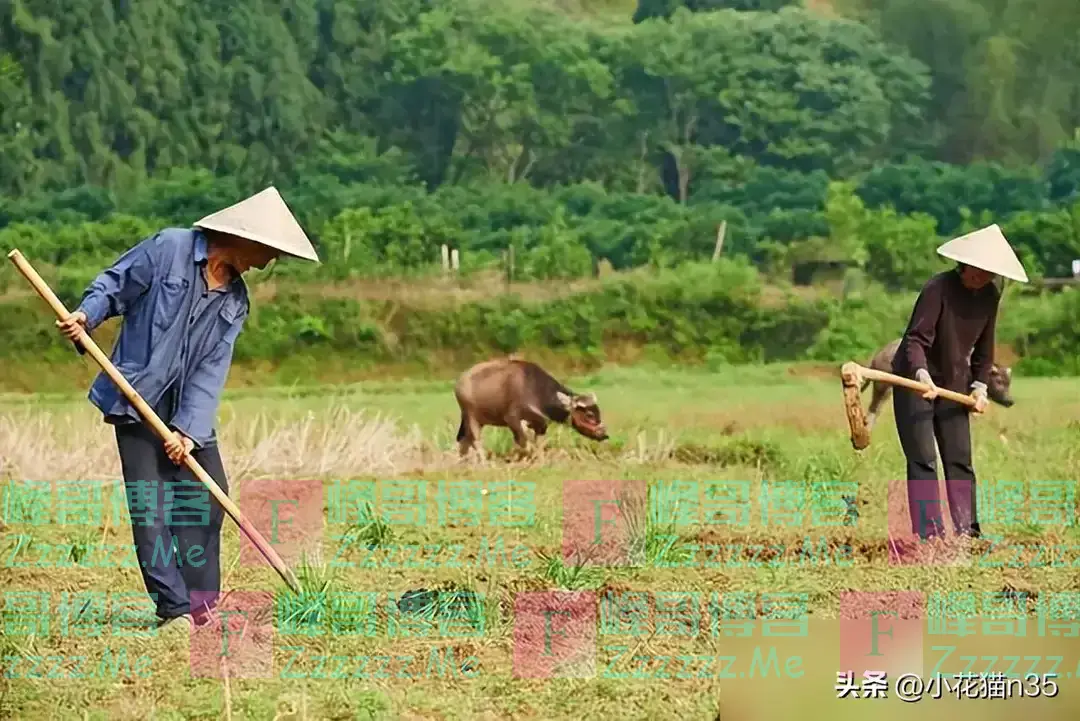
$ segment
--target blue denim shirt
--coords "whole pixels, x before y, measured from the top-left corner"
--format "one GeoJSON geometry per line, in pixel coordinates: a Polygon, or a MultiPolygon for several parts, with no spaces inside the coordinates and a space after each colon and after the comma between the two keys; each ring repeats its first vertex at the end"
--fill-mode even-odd
{"type": "MultiPolygon", "coordinates": [[[[172,428],[185,434],[200,448],[216,443],[215,421],[220,398],[231,363],[235,341],[243,326],[250,309],[246,284],[238,276],[219,293],[205,293],[204,268],[207,255],[207,239],[200,230],[169,228],[141,241],[96,278],[84,294],[78,309],[86,313],[88,333],[113,316],[123,316],[122,326],[111,356],[112,363],[151,407],[156,407],[166,391],[173,387],[176,399],[169,418],[161,418],[172,428]]],[[[138,419],[138,413],[104,371],[96,377],[88,397],[110,423],[138,419]]]]}

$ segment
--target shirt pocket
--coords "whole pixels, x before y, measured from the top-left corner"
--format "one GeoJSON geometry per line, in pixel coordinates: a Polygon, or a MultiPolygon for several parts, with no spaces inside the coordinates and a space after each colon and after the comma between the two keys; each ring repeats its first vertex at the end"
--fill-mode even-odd
{"type": "Polygon", "coordinates": [[[168,328],[179,319],[180,311],[190,283],[186,277],[170,275],[163,278],[160,284],[153,311],[153,327],[160,330],[168,328]]]}
{"type": "Polygon", "coordinates": [[[222,306],[219,312],[218,319],[218,334],[222,341],[229,345],[233,345],[243,326],[243,319],[238,305],[234,303],[226,302],[222,306]]]}

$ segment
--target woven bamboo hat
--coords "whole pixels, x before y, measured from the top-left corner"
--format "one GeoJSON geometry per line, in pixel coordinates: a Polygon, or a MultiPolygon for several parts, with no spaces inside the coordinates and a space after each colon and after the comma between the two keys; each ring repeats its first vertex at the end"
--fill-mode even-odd
{"type": "Polygon", "coordinates": [[[238,203],[203,218],[193,225],[198,228],[223,232],[260,243],[289,255],[316,263],[320,262],[315,249],[275,187],[270,187],[238,203]]]}
{"type": "Polygon", "coordinates": [[[937,252],[943,257],[981,269],[999,276],[1026,283],[1029,279],[1022,265],[997,224],[993,224],[949,241],[937,248],[937,252]]]}

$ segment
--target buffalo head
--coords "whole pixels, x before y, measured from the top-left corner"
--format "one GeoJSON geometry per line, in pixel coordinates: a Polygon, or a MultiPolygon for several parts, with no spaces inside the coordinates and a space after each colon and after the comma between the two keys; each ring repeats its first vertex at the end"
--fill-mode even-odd
{"type": "Polygon", "coordinates": [[[606,428],[602,420],[595,393],[568,395],[558,391],[557,396],[560,404],[570,415],[569,421],[575,430],[582,435],[594,440],[603,441],[608,438],[606,428]]]}
{"type": "Polygon", "coordinates": [[[991,369],[987,391],[988,398],[994,402],[1006,407],[1010,407],[1015,403],[1010,394],[1012,372],[1010,367],[999,366],[995,364],[991,369]]]}

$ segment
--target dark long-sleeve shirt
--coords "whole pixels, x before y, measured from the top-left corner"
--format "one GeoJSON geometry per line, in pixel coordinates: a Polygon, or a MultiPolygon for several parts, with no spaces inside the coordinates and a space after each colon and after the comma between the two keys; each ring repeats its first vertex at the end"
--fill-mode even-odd
{"type": "Polygon", "coordinates": [[[958,270],[953,269],[936,275],[925,284],[917,300],[902,340],[893,361],[893,372],[912,379],[920,368],[927,370],[937,386],[966,394],[974,381],[988,384],[994,354],[996,319],[1000,295],[994,284],[990,283],[978,290],[971,290],[964,286],[958,270]]]}

